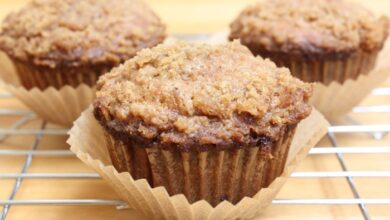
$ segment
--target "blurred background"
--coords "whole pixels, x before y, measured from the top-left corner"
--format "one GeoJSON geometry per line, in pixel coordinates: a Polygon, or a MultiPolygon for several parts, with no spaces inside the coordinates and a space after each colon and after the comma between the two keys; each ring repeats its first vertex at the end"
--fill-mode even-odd
{"type": "MultiPolygon", "coordinates": [[[[220,31],[227,28],[229,24],[242,9],[247,5],[257,1],[255,0],[145,0],[159,15],[168,26],[168,31],[175,34],[192,33],[207,33],[220,31]]],[[[369,8],[373,11],[382,14],[386,14],[390,15],[390,0],[350,0],[353,1],[359,2],[369,8]]],[[[0,20],[10,11],[14,10],[26,3],[29,0],[0,0],[0,20]]]]}

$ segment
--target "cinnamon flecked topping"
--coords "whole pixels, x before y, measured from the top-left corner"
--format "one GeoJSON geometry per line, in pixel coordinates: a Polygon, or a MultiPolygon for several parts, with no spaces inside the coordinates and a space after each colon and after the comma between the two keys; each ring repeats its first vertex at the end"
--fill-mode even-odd
{"type": "Polygon", "coordinates": [[[230,39],[235,39],[239,38],[244,45],[250,45],[259,49],[266,50],[271,52],[298,53],[314,55],[324,55],[332,53],[343,53],[347,54],[358,50],[362,50],[368,52],[380,49],[383,45],[388,33],[388,17],[382,17],[379,18],[369,11],[357,4],[342,0],[266,0],[248,7],[239,15],[231,25],[230,39]]]}
{"type": "Polygon", "coordinates": [[[100,78],[98,85],[97,98],[94,103],[95,116],[108,131],[120,138],[138,139],[155,143],[185,147],[210,145],[217,146],[237,146],[256,145],[260,141],[277,141],[289,125],[293,126],[310,114],[311,108],[307,102],[311,95],[312,85],[301,81],[291,76],[288,68],[277,68],[273,62],[252,55],[248,49],[236,42],[219,45],[198,44],[179,41],[174,44],[165,44],[149,49],[142,50],[132,59],[100,78]]]}
{"type": "Polygon", "coordinates": [[[163,41],[165,34],[165,27],[151,9],[140,0],[34,0],[19,11],[11,14],[4,20],[0,37],[0,48],[16,59],[48,67],[90,65],[102,63],[116,65],[134,56],[138,50],[155,45],[163,41]]]}

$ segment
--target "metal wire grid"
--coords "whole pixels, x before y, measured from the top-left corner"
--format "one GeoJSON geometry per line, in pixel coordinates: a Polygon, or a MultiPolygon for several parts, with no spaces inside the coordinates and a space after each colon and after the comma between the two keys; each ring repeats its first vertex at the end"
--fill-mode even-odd
{"type": "MultiPolygon", "coordinates": [[[[54,156],[72,157],[76,156],[69,150],[36,150],[43,135],[66,135],[67,129],[52,129],[46,128],[46,122],[42,120],[40,128],[32,128],[26,129],[21,127],[28,122],[36,117],[33,113],[27,110],[4,109],[0,109],[0,117],[15,116],[20,116],[20,119],[8,128],[0,128],[0,142],[11,135],[35,135],[35,140],[30,150],[22,150],[6,149],[0,150],[0,156],[16,156],[25,155],[26,159],[20,173],[6,173],[0,174],[0,179],[16,179],[13,189],[7,200],[0,200],[0,205],[4,207],[0,216],[0,220],[5,220],[11,206],[22,205],[113,205],[119,208],[127,206],[124,202],[120,200],[90,199],[68,199],[46,200],[18,200],[14,199],[24,179],[42,179],[43,181],[49,179],[96,179],[101,177],[96,173],[26,173],[35,155],[54,156]]],[[[332,178],[337,177],[346,178],[346,179],[355,198],[309,199],[275,199],[272,204],[297,205],[358,205],[365,220],[371,219],[365,205],[390,205],[390,198],[382,199],[367,199],[361,197],[354,183],[354,178],[363,177],[390,177],[390,171],[367,171],[361,172],[349,171],[344,159],[344,154],[390,154],[390,146],[380,147],[370,146],[348,147],[339,147],[335,134],[340,133],[367,133],[373,136],[371,138],[380,139],[390,133],[390,124],[382,125],[365,125],[353,124],[349,125],[338,125],[330,127],[327,136],[332,144],[333,148],[325,147],[316,147],[310,151],[310,155],[321,154],[335,154],[343,171],[329,172],[294,172],[290,178],[332,178]]],[[[358,107],[354,108],[353,112],[370,113],[386,112],[390,114],[390,105],[382,105],[378,106],[358,107]]],[[[376,88],[371,95],[377,96],[390,96],[390,88],[376,88]]],[[[4,93],[0,93],[0,100],[13,98],[10,94],[4,93]]]]}

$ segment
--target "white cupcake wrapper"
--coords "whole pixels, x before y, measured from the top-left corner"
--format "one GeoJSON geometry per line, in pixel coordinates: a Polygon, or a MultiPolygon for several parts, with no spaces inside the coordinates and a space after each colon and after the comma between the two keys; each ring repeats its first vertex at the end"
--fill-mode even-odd
{"type": "Polygon", "coordinates": [[[355,80],[350,79],[341,84],[337,82],[333,82],[329,85],[325,85],[321,83],[317,83],[315,86],[313,95],[310,101],[328,120],[336,120],[350,111],[370,94],[373,89],[379,86],[387,80],[390,76],[390,40],[387,40],[382,50],[379,54],[376,63],[375,69],[365,75],[361,75],[355,80]]]}
{"type": "Polygon", "coordinates": [[[50,122],[66,126],[71,126],[73,122],[81,113],[84,110],[91,104],[95,96],[96,88],[81,83],[78,87],[64,86],[59,89],[52,87],[42,90],[37,88],[27,89],[21,85],[17,74],[12,62],[5,54],[0,54],[0,86],[2,86],[17,98],[40,117],[50,122]]]}
{"type": "Polygon", "coordinates": [[[71,126],[73,122],[77,119],[83,110],[85,110],[92,102],[95,96],[95,87],[90,87],[84,84],[80,85],[76,88],[69,86],[65,86],[60,89],[56,89],[52,87],[42,91],[36,88],[27,91],[24,87],[20,87],[5,83],[0,80],[0,85],[1,85],[41,118],[53,123],[65,126],[71,126]]]}
{"type": "MultiPolygon", "coordinates": [[[[390,62],[388,61],[390,58],[390,39],[386,41],[384,48],[379,53],[374,70],[370,71],[365,70],[364,73],[358,76],[359,77],[353,76],[357,79],[349,79],[341,83],[334,81],[326,85],[322,83],[316,83],[313,95],[310,100],[311,104],[315,107],[329,120],[336,120],[350,111],[364,99],[375,88],[385,81],[390,75],[390,62]]],[[[355,70],[359,68],[363,70],[375,61],[374,59],[376,55],[364,60],[367,65],[363,66],[352,62],[359,62],[359,58],[344,65],[339,64],[326,67],[329,69],[333,69],[337,68],[355,70]]],[[[228,30],[225,30],[210,37],[207,41],[209,43],[216,44],[225,43],[228,39],[228,30]]],[[[307,71],[314,69],[310,67],[301,67],[305,65],[295,64],[300,66],[299,69],[306,71],[303,75],[316,74],[316,72],[311,73],[307,71]]],[[[339,73],[339,74],[334,75],[343,80],[343,73],[339,71],[335,71],[339,73]]]]}
{"type": "Polygon", "coordinates": [[[247,219],[255,217],[268,206],[272,201],[285,182],[287,178],[308,153],[311,148],[316,144],[327,131],[328,123],[319,112],[314,109],[311,115],[300,123],[297,127],[290,149],[285,169],[282,175],[277,178],[271,183],[269,187],[261,189],[256,195],[250,198],[245,197],[235,205],[226,201],[219,203],[216,207],[212,207],[209,203],[203,200],[190,204],[184,195],[180,194],[172,196],[168,195],[167,190],[163,187],[152,188],[145,179],[134,180],[128,172],[118,173],[113,166],[107,149],[105,144],[104,133],[102,129],[93,116],[91,106],[80,117],[74,124],[73,128],[69,132],[70,137],[67,142],[71,145],[71,150],[85,163],[94,169],[105,179],[124,201],[128,203],[129,207],[138,211],[145,215],[159,219],[186,219],[190,220],[205,219],[235,219],[238,217],[241,219],[247,219]]]}
{"type": "Polygon", "coordinates": [[[313,94],[309,102],[318,109],[327,119],[332,121],[336,120],[342,116],[346,114],[352,110],[354,106],[358,105],[366,96],[370,94],[372,90],[385,81],[389,76],[390,70],[376,70],[378,71],[373,71],[366,75],[361,75],[355,80],[348,80],[342,84],[337,82],[333,82],[329,85],[325,85],[321,83],[316,83],[315,85],[313,94]]]}

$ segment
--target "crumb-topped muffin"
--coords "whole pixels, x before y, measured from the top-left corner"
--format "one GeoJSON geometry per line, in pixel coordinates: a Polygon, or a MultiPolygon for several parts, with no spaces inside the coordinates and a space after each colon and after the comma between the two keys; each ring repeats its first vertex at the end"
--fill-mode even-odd
{"type": "Polygon", "coordinates": [[[178,42],[174,44],[165,44],[139,52],[135,57],[101,77],[98,83],[97,97],[94,103],[94,115],[105,130],[108,147],[112,161],[117,170],[130,172],[135,179],[146,178],[152,186],[165,186],[170,195],[184,193],[190,202],[204,199],[215,205],[224,199],[236,203],[245,196],[251,196],[271,183],[283,170],[292,136],[297,123],[309,115],[311,110],[308,100],[311,94],[312,86],[292,77],[287,68],[277,68],[275,64],[260,57],[254,57],[248,49],[236,42],[220,45],[213,45],[178,42]]]}
{"type": "Polygon", "coordinates": [[[333,81],[342,83],[348,79],[355,79],[361,74],[366,74],[374,67],[377,54],[382,48],[388,33],[388,17],[378,17],[358,4],[342,0],[266,0],[250,6],[241,12],[231,25],[230,39],[240,39],[241,43],[247,46],[254,54],[270,58],[279,65],[289,67],[294,75],[305,81],[312,82],[318,81],[327,84],[333,81]]]}
{"type": "Polygon", "coordinates": [[[165,27],[157,16],[146,4],[139,0],[65,0],[61,1],[53,0],[34,0],[17,12],[7,16],[3,23],[0,35],[0,48],[7,53],[16,64],[23,85],[28,88],[35,87],[43,89],[52,86],[59,88],[64,85],[76,86],[82,82],[92,86],[96,83],[98,76],[135,55],[141,49],[154,46],[163,41],[165,36],[165,27]]]}

